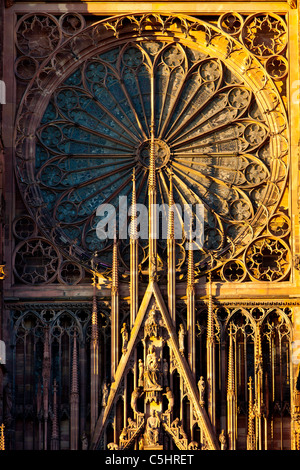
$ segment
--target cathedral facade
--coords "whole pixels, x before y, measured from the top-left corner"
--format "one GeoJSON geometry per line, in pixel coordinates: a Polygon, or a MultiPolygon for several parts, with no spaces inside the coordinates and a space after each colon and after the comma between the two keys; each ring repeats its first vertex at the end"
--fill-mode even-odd
{"type": "Polygon", "coordinates": [[[1,8],[1,215],[0,275],[1,303],[0,330],[0,404],[1,446],[11,450],[300,450],[300,302],[299,147],[300,138],[299,7],[297,0],[272,2],[176,2],[20,1],[6,0],[1,8]]]}

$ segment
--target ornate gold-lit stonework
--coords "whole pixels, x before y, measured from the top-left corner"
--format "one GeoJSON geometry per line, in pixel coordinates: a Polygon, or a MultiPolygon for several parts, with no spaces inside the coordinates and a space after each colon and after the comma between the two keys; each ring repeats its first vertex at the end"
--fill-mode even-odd
{"type": "Polygon", "coordinates": [[[251,450],[300,448],[300,416],[298,356],[299,319],[299,239],[297,154],[299,115],[292,98],[299,71],[293,61],[298,50],[296,24],[299,19],[294,5],[280,3],[255,11],[257,4],[237,4],[234,12],[224,4],[212,9],[210,3],[169,6],[165,12],[150,3],[128,13],[122,2],[117,5],[97,3],[86,13],[81,4],[75,12],[44,6],[36,11],[12,7],[17,14],[13,42],[17,105],[12,141],[15,176],[24,210],[13,215],[9,280],[5,278],[13,351],[14,395],[19,404],[22,385],[34,381],[24,392],[24,408],[16,406],[16,435],[26,428],[28,419],[37,420],[37,437],[32,437],[35,446],[55,449],[66,446],[63,430],[68,422],[70,430],[70,448],[101,450],[251,450]],[[109,239],[98,239],[99,206],[108,204],[120,224],[109,239]],[[138,204],[144,204],[148,210],[147,238],[139,238],[138,204]],[[157,239],[154,206],[164,207],[160,217],[167,227],[168,237],[157,239]],[[178,210],[188,204],[192,212],[192,223],[188,231],[184,217],[171,209],[175,204],[178,210]],[[192,238],[193,227],[202,222],[203,244],[192,238]],[[126,197],[130,211],[119,206],[120,197],[126,197]],[[32,349],[35,353],[30,363],[25,360],[32,349]]]}

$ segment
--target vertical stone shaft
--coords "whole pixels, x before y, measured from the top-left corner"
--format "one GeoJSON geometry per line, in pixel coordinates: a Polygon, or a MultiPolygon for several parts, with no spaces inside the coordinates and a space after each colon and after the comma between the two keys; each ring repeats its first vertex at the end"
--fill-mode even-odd
{"type": "Polygon", "coordinates": [[[48,426],[49,404],[49,393],[50,377],[51,365],[50,352],[49,333],[49,329],[50,328],[46,327],[45,332],[45,337],[43,357],[43,367],[42,371],[43,385],[43,407],[44,429],[44,450],[47,450],[48,436],[48,426]]]}
{"type": "Polygon", "coordinates": [[[119,299],[118,276],[118,246],[116,238],[115,238],[113,246],[112,278],[111,297],[111,380],[114,381],[119,359],[119,299]]]}
{"type": "Polygon", "coordinates": [[[249,390],[249,398],[248,419],[248,425],[247,446],[247,450],[255,450],[255,439],[253,421],[253,405],[252,384],[252,378],[250,375],[248,384],[249,390]]]}
{"type": "Polygon", "coordinates": [[[174,210],[173,187],[173,176],[171,172],[170,177],[169,205],[168,235],[167,245],[168,267],[168,274],[167,272],[168,280],[168,306],[170,315],[173,322],[175,325],[176,317],[176,268],[175,247],[174,224],[174,210]]]}
{"type": "Polygon", "coordinates": [[[98,353],[99,355],[98,334],[98,315],[97,308],[96,285],[96,277],[94,277],[93,284],[93,297],[92,320],[91,345],[90,353],[91,355],[90,368],[91,366],[91,434],[94,430],[95,424],[98,417],[98,406],[99,384],[99,375],[98,366],[99,360],[98,353]]]}
{"type": "Polygon", "coordinates": [[[155,150],[155,117],[154,115],[155,103],[154,76],[152,71],[151,82],[151,105],[150,142],[150,147],[149,180],[148,184],[149,224],[149,281],[151,282],[156,279],[157,267],[157,221],[155,205],[156,205],[156,170],[155,157],[156,159],[155,150]]]}
{"type": "Polygon", "coordinates": [[[0,427],[0,450],[5,450],[5,442],[4,429],[5,427],[3,423],[0,427]]]}
{"type": "Polygon", "coordinates": [[[131,217],[130,244],[130,324],[132,329],[134,324],[138,309],[138,246],[136,212],[136,191],[135,174],[135,170],[133,170],[133,185],[132,194],[131,217]]]}
{"type": "Polygon", "coordinates": [[[187,287],[186,295],[187,297],[187,326],[188,348],[188,360],[192,373],[195,374],[195,355],[196,351],[195,336],[195,298],[194,275],[194,258],[192,240],[190,236],[188,255],[188,264],[187,287]]]}
{"type": "Polygon", "coordinates": [[[236,450],[236,397],[235,388],[234,365],[234,352],[232,330],[232,325],[230,325],[230,330],[229,334],[230,338],[229,348],[228,369],[228,375],[227,398],[227,415],[228,437],[228,446],[229,450],[236,450]]]}
{"type": "Polygon", "coordinates": [[[262,397],[263,379],[263,371],[262,358],[261,339],[260,326],[258,323],[255,338],[255,397],[256,411],[255,415],[256,421],[256,432],[257,446],[257,450],[262,450],[262,403],[263,395],[262,397]]]}
{"type": "Polygon", "coordinates": [[[215,350],[214,327],[213,309],[212,294],[212,290],[211,273],[209,273],[209,288],[208,311],[207,336],[207,389],[208,407],[208,411],[211,422],[214,428],[216,423],[215,417],[216,413],[215,406],[215,350]]]}
{"type": "Polygon", "coordinates": [[[54,379],[53,392],[53,414],[52,427],[51,446],[51,450],[59,450],[59,434],[58,430],[57,401],[57,384],[56,379],[54,379]]]}
{"type": "Polygon", "coordinates": [[[79,401],[78,378],[78,368],[77,349],[77,345],[76,334],[74,337],[73,349],[72,366],[71,386],[70,401],[70,450],[78,450],[79,423],[79,401]]]}

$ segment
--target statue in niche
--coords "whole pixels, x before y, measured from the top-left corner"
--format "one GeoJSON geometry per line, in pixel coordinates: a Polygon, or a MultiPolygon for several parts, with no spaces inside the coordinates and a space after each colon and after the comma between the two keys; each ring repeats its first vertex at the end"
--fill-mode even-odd
{"type": "Polygon", "coordinates": [[[144,329],[144,339],[148,336],[157,338],[158,334],[158,325],[156,319],[156,314],[155,307],[156,306],[152,307],[145,322],[144,329]]]}
{"type": "Polygon", "coordinates": [[[125,324],[124,322],[121,330],[122,340],[122,353],[125,354],[127,350],[128,342],[128,334],[126,322],[125,324]]]}
{"type": "Polygon", "coordinates": [[[179,348],[180,353],[183,354],[185,349],[184,343],[185,333],[184,327],[182,323],[180,325],[178,334],[179,348]]]}
{"type": "Polygon", "coordinates": [[[144,364],[142,360],[143,359],[139,359],[138,363],[139,373],[138,385],[141,387],[143,387],[144,383],[144,364]]]}
{"type": "Polygon", "coordinates": [[[119,450],[119,447],[116,443],[112,442],[107,445],[108,450],[119,450]]]}
{"type": "Polygon", "coordinates": [[[192,441],[188,446],[188,450],[199,450],[199,445],[196,441],[192,441]]]}
{"type": "Polygon", "coordinates": [[[152,390],[150,389],[155,390],[159,389],[160,391],[161,387],[159,382],[160,376],[160,359],[157,355],[156,349],[154,345],[155,344],[150,344],[147,355],[147,366],[145,374],[145,376],[147,379],[146,388],[152,390]]]}
{"type": "Polygon", "coordinates": [[[122,448],[122,444],[124,444],[127,440],[128,442],[128,431],[127,427],[126,428],[125,426],[121,432],[119,439],[120,443],[120,447],[122,448]]]}
{"type": "Polygon", "coordinates": [[[221,450],[226,450],[227,448],[227,443],[225,434],[224,429],[223,429],[220,434],[219,436],[219,440],[221,445],[221,450]]]}
{"type": "Polygon", "coordinates": [[[166,393],[162,394],[165,395],[168,400],[168,408],[166,412],[169,413],[171,413],[173,411],[174,403],[174,396],[172,392],[168,386],[166,389],[166,393]]]}
{"type": "Polygon", "coordinates": [[[83,431],[81,438],[82,446],[82,450],[88,450],[88,439],[85,431],[83,431]]]}
{"type": "Polygon", "coordinates": [[[166,359],[163,359],[163,372],[164,386],[168,386],[168,363],[166,359]]]}
{"type": "Polygon", "coordinates": [[[141,387],[136,387],[138,388],[134,389],[131,395],[131,407],[134,412],[138,414],[143,414],[137,410],[137,400],[142,396],[143,392],[141,387]]]}
{"type": "Polygon", "coordinates": [[[205,381],[203,376],[201,376],[198,382],[199,397],[199,401],[200,405],[203,405],[205,402],[204,403],[205,386],[205,381]]]}
{"type": "Polygon", "coordinates": [[[109,393],[109,390],[107,386],[106,382],[105,382],[102,389],[102,407],[106,407],[109,393]]]}
{"type": "Polygon", "coordinates": [[[178,426],[179,430],[179,437],[182,439],[187,439],[187,436],[183,428],[183,425],[181,424],[178,426]]]}
{"type": "Polygon", "coordinates": [[[159,440],[160,420],[157,413],[152,409],[151,408],[150,415],[147,420],[146,431],[147,441],[149,445],[153,445],[153,446],[157,445],[159,440]]]}
{"type": "Polygon", "coordinates": [[[144,438],[142,437],[140,437],[139,442],[139,450],[144,450],[144,438]]]}
{"type": "Polygon", "coordinates": [[[127,428],[131,430],[134,429],[136,429],[137,425],[135,421],[129,417],[128,420],[128,424],[127,428]]]}

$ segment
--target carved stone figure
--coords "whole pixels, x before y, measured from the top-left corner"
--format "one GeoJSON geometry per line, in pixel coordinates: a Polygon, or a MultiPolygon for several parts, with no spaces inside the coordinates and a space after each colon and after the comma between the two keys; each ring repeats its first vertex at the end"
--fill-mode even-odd
{"type": "Polygon", "coordinates": [[[138,384],[141,388],[144,384],[144,364],[142,360],[140,359],[139,358],[138,364],[139,370],[139,375],[138,384]]]}
{"type": "Polygon", "coordinates": [[[82,446],[82,450],[87,450],[88,448],[88,439],[86,434],[85,431],[82,434],[81,438],[82,446]]]}
{"type": "Polygon", "coordinates": [[[177,427],[179,427],[179,435],[181,439],[187,439],[187,436],[183,428],[183,425],[181,424],[177,427]]]}
{"type": "Polygon", "coordinates": [[[156,412],[152,409],[151,408],[150,415],[147,420],[146,431],[147,441],[149,445],[156,445],[158,444],[159,436],[160,424],[160,420],[156,412]]]}
{"type": "Polygon", "coordinates": [[[147,379],[145,386],[146,386],[147,390],[157,390],[161,389],[160,380],[159,382],[160,376],[160,359],[157,355],[155,346],[152,344],[149,345],[147,356],[147,366],[145,374],[145,376],[147,379]]]}
{"type": "Polygon", "coordinates": [[[170,413],[173,411],[174,403],[174,396],[172,392],[168,386],[166,389],[166,393],[162,394],[165,395],[168,400],[168,407],[167,412],[170,413]]]}
{"type": "Polygon", "coordinates": [[[145,322],[144,333],[145,337],[149,336],[150,337],[155,336],[153,337],[157,337],[158,333],[158,325],[156,319],[156,314],[155,307],[153,307],[149,312],[147,320],[145,322]]]}
{"type": "Polygon", "coordinates": [[[115,443],[111,442],[113,443],[109,443],[107,446],[108,450],[119,450],[119,446],[115,443]]]}
{"type": "Polygon", "coordinates": [[[133,430],[131,429],[135,429],[137,426],[136,422],[129,417],[128,420],[128,427],[126,428],[133,430]]]}
{"type": "Polygon", "coordinates": [[[185,332],[183,324],[180,324],[178,335],[179,347],[179,351],[183,354],[185,349],[184,342],[185,332]]]}
{"type": "Polygon", "coordinates": [[[102,390],[102,407],[104,407],[108,404],[107,403],[109,392],[109,390],[106,383],[104,383],[102,390]]]}
{"type": "Polygon", "coordinates": [[[203,405],[205,402],[204,403],[205,386],[205,381],[203,376],[201,376],[198,382],[199,396],[199,401],[200,405],[203,405]]]}
{"type": "Polygon", "coordinates": [[[168,363],[166,359],[163,359],[163,374],[164,386],[168,386],[168,363]]]}
{"type": "Polygon", "coordinates": [[[226,450],[227,448],[227,442],[225,434],[224,429],[223,429],[220,434],[219,436],[219,440],[221,445],[221,450],[226,450]]]}
{"type": "Polygon", "coordinates": [[[139,440],[139,450],[143,450],[144,448],[144,439],[142,436],[139,440]]]}
{"type": "Polygon", "coordinates": [[[188,450],[199,450],[199,445],[196,441],[192,441],[188,446],[188,450]]]}
{"type": "Polygon", "coordinates": [[[127,441],[128,428],[126,427],[124,427],[121,432],[120,437],[120,441],[121,443],[125,441],[126,439],[127,441]]]}
{"type": "Polygon", "coordinates": [[[127,350],[128,342],[128,334],[126,322],[125,324],[124,322],[121,330],[122,340],[122,353],[125,354],[127,350]]]}
{"type": "Polygon", "coordinates": [[[138,414],[140,414],[140,413],[137,409],[137,401],[139,397],[143,394],[141,387],[138,387],[132,392],[131,397],[131,407],[134,412],[138,414]]]}

